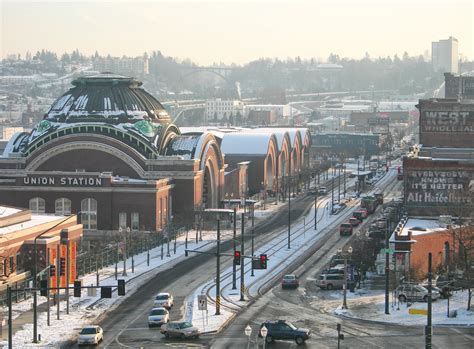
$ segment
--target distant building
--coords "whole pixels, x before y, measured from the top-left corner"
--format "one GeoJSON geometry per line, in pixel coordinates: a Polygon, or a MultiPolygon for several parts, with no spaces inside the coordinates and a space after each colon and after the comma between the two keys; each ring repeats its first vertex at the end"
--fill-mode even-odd
{"type": "Polygon", "coordinates": [[[206,100],[205,106],[205,110],[206,120],[210,122],[215,121],[222,121],[224,118],[227,122],[231,116],[235,118],[239,112],[242,118],[243,110],[243,106],[241,101],[235,100],[229,100],[215,99],[213,100],[206,100]]]}
{"type": "Polygon", "coordinates": [[[457,75],[450,73],[445,73],[445,98],[473,99],[474,99],[474,76],[464,75],[457,75]]]}
{"type": "Polygon", "coordinates": [[[379,136],[372,134],[348,133],[321,133],[311,135],[312,141],[312,148],[311,153],[319,156],[323,155],[330,156],[332,155],[337,156],[343,154],[347,157],[354,157],[362,155],[369,157],[373,155],[377,155],[379,152],[379,136]]]}
{"type": "Polygon", "coordinates": [[[271,110],[251,110],[249,114],[248,115],[248,122],[253,125],[271,125],[277,122],[277,117],[275,111],[271,110]]]}
{"type": "Polygon", "coordinates": [[[435,71],[440,71],[454,73],[459,73],[458,60],[458,39],[451,37],[447,38],[449,39],[432,42],[432,64],[435,71]]]}
{"type": "Polygon", "coordinates": [[[148,57],[137,57],[133,58],[127,57],[120,58],[116,57],[107,57],[105,58],[99,58],[95,60],[93,65],[93,69],[100,72],[112,72],[112,73],[136,77],[142,78],[145,75],[149,74],[148,63],[148,57]]]}
{"type": "Polygon", "coordinates": [[[259,105],[245,105],[245,109],[244,113],[246,119],[250,113],[250,112],[255,111],[272,111],[276,114],[277,118],[286,118],[290,117],[292,113],[297,113],[297,111],[288,104],[263,104],[259,105]]]}
{"type": "Polygon", "coordinates": [[[16,132],[23,132],[25,128],[21,127],[14,127],[0,126],[0,139],[7,140],[11,138],[16,132]]]}

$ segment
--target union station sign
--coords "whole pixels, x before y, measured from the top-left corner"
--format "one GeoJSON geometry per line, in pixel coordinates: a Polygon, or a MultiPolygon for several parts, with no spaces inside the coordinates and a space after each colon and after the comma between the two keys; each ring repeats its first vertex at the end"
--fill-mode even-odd
{"type": "Polygon", "coordinates": [[[39,186],[58,186],[81,187],[98,187],[102,186],[102,178],[95,177],[75,176],[29,176],[22,179],[22,185],[39,186]]]}

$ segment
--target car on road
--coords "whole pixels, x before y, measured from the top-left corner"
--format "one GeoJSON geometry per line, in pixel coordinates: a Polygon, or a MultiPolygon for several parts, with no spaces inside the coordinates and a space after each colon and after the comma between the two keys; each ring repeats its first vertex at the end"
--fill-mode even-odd
{"type": "Polygon", "coordinates": [[[297,276],[292,274],[288,274],[283,277],[281,285],[282,287],[282,289],[287,288],[298,288],[299,284],[298,278],[297,276]]]}
{"type": "Polygon", "coordinates": [[[326,195],[327,193],[327,188],[323,186],[322,186],[318,188],[318,194],[321,195],[326,195]]]}
{"type": "Polygon", "coordinates": [[[168,310],[162,307],[156,307],[158,308],[153,308],[150,312],[148,318],[148,326],[150,327],[161,326],[166,323],[168,323],[170,319],[168,310]]]}
{"type": "MultiPolygon", "coordinates": [[[[268,331],[265,340],[267,343],[271,343],[275,340],[294,340],[298,345],[302,345],[306,340],[310,338],[311,333],[309,329],[302,328],[298,328],[291,323],[285,320],[277,320],[273,321],[266,321],[260,325],[261,329],[264,325],[268,331]]],[[[261,338],[261,331],[259,331],[259,335],[261,338]]]]}
{"type": "Polygon", "coordinates": [[[169,309],[174,305],[174,301],[173,296],[169,293],[160,293],[156,295],[154,301],[154,307],[163,307],[169,309]]]}
{"type": "MultiPolygon", "coordinates": [[[[404,302],[408,301],[413,302],[420,301],[427,302],[428,298],[428,290],[424,287],[420,285],[412,284],[405,284],[397,287],[396,294],[400,302],[404,302]]],[[[440,298],[440,294],[438,291],[432,290],[432,300],[436,300],[440,298]]]]}
{"type": "Polygon", "coordinates": [[[193,326],[191,323],[183,321],[171,321],[161,326],[160,331],[167,339],[172,337],[184,339],[189,338],[198,338],[201,334],[198,328],[193,326]]]}
{"type": "Polygon", "coordinates": [[[352,218],[349,218],[349,222],[353,227],[357,227],[361,222],[358,218],[354,217],[350,217],[352,218]]]}
{"type": "Polygon", "coordinates": [[[347,223],[342,223],[339,228],[340,237],[341,236],[352,235],[353,231],[353,227],[351,223],[349,222],[345,222],[347,223]]]}
{"type": "Polygon", "coordinates": [[[89,325],[91,326],[86,326],[82,328],[81,332],[79,334],[78,341],[77,341],[79,346],[84,345],[98,345],[102,340],[103,342],[103,330],[100,326],[94,325],[89,325]]]}
{"type": "Polygon", "coordinates": [[[316,281],[315,284],[322,289],[332,290],[333,289],[339,289],[343,288],[344,283],[344,273],[340,274],[321,274],[316,281]]]}

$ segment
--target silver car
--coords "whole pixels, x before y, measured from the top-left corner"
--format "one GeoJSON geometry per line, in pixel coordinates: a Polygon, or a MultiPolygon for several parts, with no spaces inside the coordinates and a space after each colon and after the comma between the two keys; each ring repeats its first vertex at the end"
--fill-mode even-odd
{"type": "Polygon", "coordinates": [[[322,289],[332,290],[333,289],[339,289],[343,288],[344,282],[344,275],[343,273],[341,274],[324,274],[320,275],[318,279],[316,281],[316,286],[320,287],[322,289]]]}
{"type": "MultiPolygon", "coordinates": [[[[428,290],[424,287],[420,285],[405,284],[400,286],[396,288],[396,293],[400,302],[412,301],[410,302],[420,301],[427,302],[428,298],[428,290]]],[[[432,289],[432,300],[436,300],[440,298],[440,293],[432,289]]]]}
{"type": "Polygon", "coordinates": [[[174,321],[162,325],[160,331],[163,335],[167,338],[175,337],[183,339],[190,338],[198,338],[201,334],[198,328],[193,326],[190,322],[182,322],[174,321]]]}

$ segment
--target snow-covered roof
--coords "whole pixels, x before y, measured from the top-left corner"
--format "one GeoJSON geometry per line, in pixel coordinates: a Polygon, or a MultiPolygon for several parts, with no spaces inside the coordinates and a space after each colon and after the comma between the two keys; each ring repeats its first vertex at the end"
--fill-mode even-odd
{"type": "MultiPolygon", "coordinates": [[[[50,222],[59,221],[65,218],[65,216],[50,215],[44,214],[32,214],[30,220],[7,226],[0,228],[0,235],[2,235],[16,232],[17,231],[22,230],[50,222]]],[[[4,206],[0,206],[0,218],[7,218],[7,217],[22,211],[23,210],[4,206]]]]}
{"type": "Polygon", "coordinates": [[[445,226],[440,225],[438,219],[409,218],[407,221],[400,234],[400,236],[408,236],[408,232],[411,231],[412,236],[427,234],[444,231],[447,230],[445,226]]]}
{"type": "Polygon", "coordinates": [[[268,133],[256,132],[249,132],[247,133],[233,133],[225,134],[221,144],[221,150],[225,155],[230,154],[239,154],[262,155],[266,155],[268,152],[270,141],[272,134],[268,133]]]}

